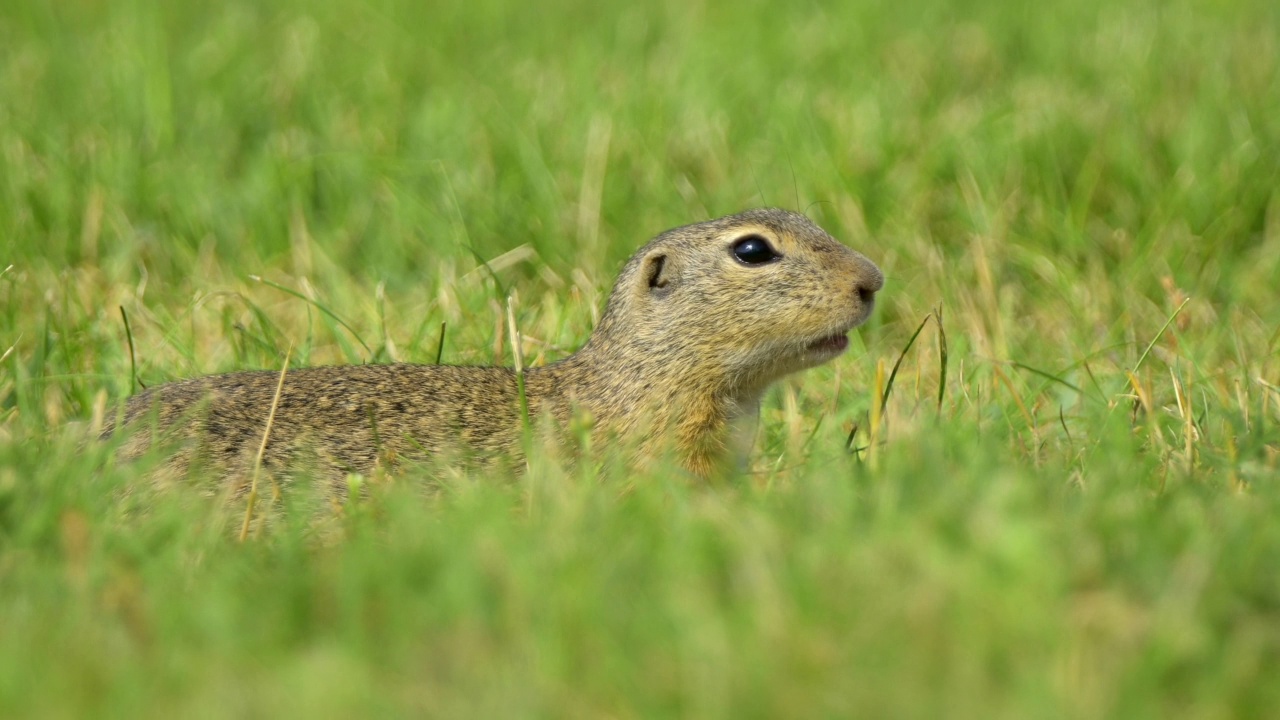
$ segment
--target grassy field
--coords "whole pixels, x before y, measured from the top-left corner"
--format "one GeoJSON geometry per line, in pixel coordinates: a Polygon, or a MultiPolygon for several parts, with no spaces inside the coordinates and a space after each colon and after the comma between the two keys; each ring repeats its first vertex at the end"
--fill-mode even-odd
{"type": "Polygon", "coordinates": [[[1255,718],[1280,713],[1280,7],[1270,0],[1089,0],[1038,7],[1018,2],[662,2],[623,8],[581,1],[413,3],[406,0],[182,3],[13,0],[0,15],[0,717],[642,717],[1255,718]],[[243,513],[182,486],[158,493],[87,435],[137,385],[233,369],[343,362],[435,360],[442,322],[446,363],[508,362],[501,306],[513,294],[527,358],[550,363],[585,340],[621,260],[664,228],[761,204],[798,208],[882,266],[888,279],[878,310],[844,358],[785,382],[768,396],[750,472],[725,487],[696,487],[670,473],[598,473],[536,453],[523,477],[398,478],[337,509],[301,490],[286,496],[273,524],[239,544],[232,530],[243,513]],[[901,358],[887,404],[878,388],[901,358]]]}

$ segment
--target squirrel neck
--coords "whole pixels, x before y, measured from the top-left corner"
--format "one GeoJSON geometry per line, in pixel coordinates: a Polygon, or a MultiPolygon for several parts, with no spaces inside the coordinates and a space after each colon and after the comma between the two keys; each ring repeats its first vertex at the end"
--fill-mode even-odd
{"type": "Polygon", "coordinates": [[[755,419],[765,384],[753,387],[734,382],[734,376],[714,365],[696,346],[663,344],[659,349],[631,335],[596,332],[578,352],[554,364],[528,370],[527,381],[542,396],[544,407],[563,420],[576,411],[586,411],[605,431],[629,436],[637,432],[649,435],[669,428],[680,446],[698,452],[698,448],[722,449],[728,422],[743,418],[755,419]]]}

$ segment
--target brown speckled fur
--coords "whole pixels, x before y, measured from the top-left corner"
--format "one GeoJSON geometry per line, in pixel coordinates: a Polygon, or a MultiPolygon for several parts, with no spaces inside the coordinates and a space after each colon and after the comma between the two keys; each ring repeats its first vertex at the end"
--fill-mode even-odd
{"type": "MultiPolygon", "coordinates": [[[[531,417],[548,417],[561,426],[576,412],[588,413],[599,436],[646,440],[672,439],[690,471],[704,477],[712,475],[728,452],[730,421],[754,421],[763,391],[780,376],[825,362],[839,353],[812,344],[848,331],[865,320],[883,281],[879,269],[863,256],[843,246],[802,215],[778,209],[759,209],[669,230],[642,247],[621,270],[600,323],[582,349],[562,361],[526,370],[526,393],[531,417]],[[782,257],[775,262],[751,267],[733,257],[732,244],[749,234],[763,236],[782,257]]],[[[484,457],[519,455],[521,427],[515,371],[507,368],[395,364],[323,367],[288,370],[263,462],[267,472],[282,473],[302,457],[335,482],[350,472],[369,473],[381,459],[416,458],[462,450],[484,457]]],[[[179,475],[197,461],[227,477],[243,478],[257,452],[277,385],[279,372],[268,370],[211,376],[158,386],[128,399],[122,423],[153,426],[182,442],[165,467],[179,475]]],[[[121,455],[134,458],[150,448],[152,434],[144,429],[127,439],[121,455]]]]}

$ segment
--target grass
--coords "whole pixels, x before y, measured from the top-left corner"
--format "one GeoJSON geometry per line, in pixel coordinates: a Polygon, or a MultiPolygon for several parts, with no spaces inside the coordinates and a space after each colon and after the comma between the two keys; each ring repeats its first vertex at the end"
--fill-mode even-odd
{"type": "Polygon", "coordinates": [[[1280,303],[1280,12],[1265,0],[1085,1],[1033,9],[1020,3],[662,3],[618,9],[570,0],[417,4],[400,0],[193,4],[16,1],[0,19],[0,461],[0,715],[639,717],[1265,717],[1280,705],[1280,303]],[[511,364],[507,296],[527,366],[562,358],[588,336],[618,264],[649,235],[678,224],[768,203],[800,209],[886,270],[882,303],[845,358],[781,384],[768,398],[750,472],[728,487],[692,487],[665,474],[567,468],[540,452],[522,478],[479,477],[397,478],[341,509],[294,488],[269,528],[235,541],[244,507],[223,507],[186,486],[155,492],[86,433],[137,385],[232,369],[396,360],[511,364]]]}

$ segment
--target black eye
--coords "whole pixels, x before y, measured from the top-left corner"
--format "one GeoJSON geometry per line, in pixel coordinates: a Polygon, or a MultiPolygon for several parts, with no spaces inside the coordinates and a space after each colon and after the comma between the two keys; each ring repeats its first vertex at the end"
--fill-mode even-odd
{"type": "Polygon", "coordinates": [[[735,258],[747,265],[762,265],[781,258],[763,237],[756,235],[750,235],[739,239],[732,245],[732,252],[735,258]]]}

